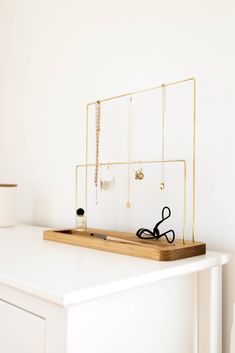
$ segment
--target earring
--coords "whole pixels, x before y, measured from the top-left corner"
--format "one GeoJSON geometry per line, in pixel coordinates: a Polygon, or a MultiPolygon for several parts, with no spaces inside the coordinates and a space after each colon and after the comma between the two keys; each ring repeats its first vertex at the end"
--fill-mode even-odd
{"type": "Polygon", "coordinates": [[[115,183],[115,177],[112,169],[109,164],[105,169],[105,170],[101,169],[100,186],[101,190],[106,191],[110,191],[114,189],[115,183]]]}

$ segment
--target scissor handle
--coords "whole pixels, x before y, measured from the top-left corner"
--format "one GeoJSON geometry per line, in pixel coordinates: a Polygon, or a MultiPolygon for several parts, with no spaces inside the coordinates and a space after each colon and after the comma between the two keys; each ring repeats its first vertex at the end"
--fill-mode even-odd
{"type": "Polygon", "coordinates": [[[150,239],[157,238],[154,233],[150,230],[145,228],[140,228],[136,233],[137,236],[142,239],[150,239]],[[149,235],[147,236],[143,236],[145,237],[141,236],[144,234],[145,235],[149,235]]]}
{"type": "Polygon", "coordinates": [[[171,216],[171,211],[169,207],[167,206],[165,206],[162,210],[162,221],[166,220],[167,219],[171,216]],[[168,210],[168,216],[165,217],[164,214],[165,214],[165,210],[168,210]]]}
{"type": "Polygon", "coordinates": [[[174,242],[175,238],[175,234],[174,230],[171,230],[167,231],[159,235],[158,235],[157,239],[161,238],[161,237],[165,236],[166,239],[169,244],[170,242],[170,244],[174,242]],[[170,234],[168,233],[172,233],[172,238],[171,240],[169,239],[167,234],[170,234]]]}

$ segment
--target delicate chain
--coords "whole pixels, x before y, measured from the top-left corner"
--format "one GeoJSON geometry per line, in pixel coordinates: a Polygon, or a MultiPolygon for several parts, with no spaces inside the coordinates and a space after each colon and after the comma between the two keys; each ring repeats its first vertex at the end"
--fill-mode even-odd
{"type": "MultiPolygon", "coordinates": [[[[166,102],[166,89],[165,84],[162,84],[162,142],[161,159],[164,160],[165,158],[165,120],[166,102]]],[[[161,172],[161,179],[160,188],[162,191],[165,187],[165,167],[164,163],[162,163],[161,172]]]]}
{"type": "Polygon", "coordinates": [[[95,110],[96,128],[96,161],[95,172],[94,181],[96,189],[96,204],[98,204],[98,175],[99,153],[100,135],[100,101],[97,101],[95,106],[95,110]]]}
{"type": "Polygon", "coordinates": [[[127,208],[129,208],[131,207],[130,196],[130,189],[131,167],[130,163],[131,161],[131,134],[132,116],[132,96],[130,96],[129,99],[129,105],[128,122],[128,199],[126,205],[127,208]]]}

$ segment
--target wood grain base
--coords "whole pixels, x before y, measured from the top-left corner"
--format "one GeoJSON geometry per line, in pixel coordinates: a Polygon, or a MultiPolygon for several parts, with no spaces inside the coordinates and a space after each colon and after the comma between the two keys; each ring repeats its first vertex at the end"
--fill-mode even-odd
{"type": "Polygon", "coordinates": [[[90,228],[83,230],[72,229],[64,230],[50,230],[44,231],[43,238],[47,240],[90,248],[105,251],[149,259],[164,261],[170,261],[201,255],[206,253],[206,244],[202,242],[194,242],[186,240],[184,244],[182,240],[176,239],[173,244],[169,244],[165,239],[155,240],[142,240],[136,237],[134,233],[129,233],[90,228]],[[121,239],[120,241],[106,240],[89,235],[92,233],[100,234],[121,239]],[[129,241],[134,243],[126,243],[129,241]]]}

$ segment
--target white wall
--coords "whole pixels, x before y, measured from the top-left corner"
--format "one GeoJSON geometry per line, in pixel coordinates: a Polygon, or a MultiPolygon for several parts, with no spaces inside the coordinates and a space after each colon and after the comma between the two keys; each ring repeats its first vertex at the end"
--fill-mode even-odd
{"type": "Polygon", "coordinates": [[[56,226],[70,226],[74,220],[74,167],[84,159],[84,126],[85,106],[87,102],[131,90],[140,89],[160,83],[195,76],[198,80],[197,171],[197,235],[208,243],[208,248],[233,253],[233,259],[224,271],[224,353],[230,353],[230,332],[232,325],[232,304],[235,299],[234,257],[235,251],[235,237],[233,233],[234,167],[233,155],[234,147],[234,97],[233,93],[235,74],[234,64],[235,60],[234,40],[235,30],[235,3],[231,0],[166,1],[160,0],[98,0],[40,0],[0,0],[0,180],[8,182],[17,182],[19,186],[19,217],[22,222],[56,226]]]}

